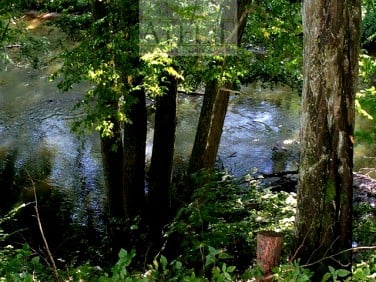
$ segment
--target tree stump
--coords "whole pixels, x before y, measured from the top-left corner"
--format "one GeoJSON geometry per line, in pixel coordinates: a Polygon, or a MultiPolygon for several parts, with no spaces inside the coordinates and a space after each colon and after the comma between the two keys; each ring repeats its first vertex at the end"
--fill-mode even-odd
{"type": "Polygon", "coordinates": [[[271,281],[273,277],[272,274],[272,268],[279,264],[281,252],[283,244],[284,238],[282,233],[271,231],[262,231],[257,234],[257,263],[260,267],[264,273],[264,276],[258,281],[271,281]]]}

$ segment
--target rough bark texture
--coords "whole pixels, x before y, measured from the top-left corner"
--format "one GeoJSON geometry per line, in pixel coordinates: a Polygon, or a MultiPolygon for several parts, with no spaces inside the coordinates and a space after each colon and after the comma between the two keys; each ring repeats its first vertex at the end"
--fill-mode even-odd
{"type": "Polygon", "coordinates": [[[165,86],[166,86],[168,90],[166,94],[157,97],[156,102],[156,107],[154,131],[153,148],[149,176],[149,185],[148,208],[150,212],[151,222],[152,228],[155,232],[159,232],[167,221],[168,217],[169,209],[171,205],[170,189],[170,185],[172,174],[172,170],[174,151],[176,125],[177,121],[176,111],[177,109],[177,81],[175,77],[170,76],[165,86]]]}
{"type": "Polygon", "coordinates": [[[144,181],[145,177],[145,153],[146,143],[147,121],[147,117],[145,99],[145,94],[142,90],[128,94],[134,96],[137,102],[131,106],[127,115],[131,122],[124,125],[124,139],[123,178],[123,184],[125,205],[124,209],[126,218],[133,219],[137,216],[143,213],[145,206],[145,185],[144,181]]]}
{"type": "Polygon", "coordinates": [[[271,231],[262,231],[257,234],[257,263],[263,271],[265,275],[260,281],[272,281],[272,276],[269,276],[272,272],[273,267],[277,266],[279,263],[284,239],[283,234],[271,231]]]}
{"type": "MultiPolygon", "coordinates": [[[[360,0],[311,0],[303,2],[304,58],[304,81],[302,99],[301,134],[301,153],[298,195],[297,226],[298,244],[302,244],[298,253],[304,263],[310,263],[344,249],[351,247],[352,233],[352,181],[355,83],[357,78],[359,45],[360,15],[360,0]]],[[[351,252],[336,258],[345,265],[351,261],[351,252]]],[[[322,267],[315,265],[316,275],[321,275],[331,261],[325,261],[322,267]]]]}

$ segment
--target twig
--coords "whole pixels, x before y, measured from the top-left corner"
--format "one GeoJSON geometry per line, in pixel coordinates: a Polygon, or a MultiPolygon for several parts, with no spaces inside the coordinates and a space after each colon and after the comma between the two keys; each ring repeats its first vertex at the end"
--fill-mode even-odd
{"type": "Polygon", "coordinates": [[[31,177],[29,175],[33,188],[35,203],[34,210],[35,208],[36,216],[37,220],[39,229],[45,246],[49,259],[52,265],[52,269],[55,281],[58,282],[60,281],[59,276],[57,269],[56,264],[51,252],[46,238],[44,232],[40,216],[38,206],[38,202],[35,184],[31,177]]]}
{"type": "MultiPolygon", "coordinates": [[[[322,237],[322,239],[319,246],[313,251],[311,255],[307,261],[308,264],[314,256],[323,246],[328,235],[329,231],[336,223],[335,221],[334,223],[330,224],[330,225],[325,231],[322,237]]],[[[339,238],[338,237],[333,241],[332,241],[328,249],[327,247],[326,250],[323,255],[325,257],[327,254],[332,248],[335,243],[339,238]]]]}
{"type": "Polygon", "coordinates": [[[304,237],[302,242],[297,249],[294,254],[289,261],[291,263],[294,259],[295,261],[295,259],[299,252],[302,247],[303,247],[306,240],[309,234],[312,229],[313,225],[313,219],[310,227],[304,237]]]}
{"type": "Polygon", "coordinates": [[[328,259],[332,259],[336,261],[334,258],[335,257],[342,254],[350,251],[367,250],[376,250],[376,246],[363,246],[359,247],[355,247],[343,250],[335,254],[325,257],[322,258],[314,262],[307,264],[301,266],[304,267],[309,267],[322,262],[328,259]]]}
{"type": "Polygon", "coordinates": [[[9,49],[17,48],[21,48],[22,46],[22,44],[14,44],[10,45],[4,46],[9,49]]]}

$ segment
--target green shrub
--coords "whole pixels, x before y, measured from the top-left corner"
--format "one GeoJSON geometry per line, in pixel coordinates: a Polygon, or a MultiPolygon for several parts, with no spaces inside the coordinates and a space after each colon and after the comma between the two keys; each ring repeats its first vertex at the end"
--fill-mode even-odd
{"type": "Polygon", "coordinates": [[[270,230],[284,232],[287,244],[291,241],[290,231],[293,226],[296,201],[296,194],[283,192],[275,193],[259,187],[254,183],[246,187],[228,175],[221,173],[215,175],[210,182],[197,189],[190,204],[180,210],[166,234],[167,240],[165,251],[169,257],[177,257],[184,262],[198,270],[204,262],[205,254],[203,250],[208,246],[224,250],[230,255],[226,263],[238,266],[239,272],[245,269],[255,260],[256,248],[256,235],[259,230],[270,230]]]}

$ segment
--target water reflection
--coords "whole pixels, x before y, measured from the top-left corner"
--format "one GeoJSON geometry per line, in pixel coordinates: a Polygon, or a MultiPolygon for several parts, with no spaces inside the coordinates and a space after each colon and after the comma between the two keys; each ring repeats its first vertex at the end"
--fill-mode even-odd
{"type": "Polygon", "coordinates": [[[224,130],[221,142],[219,156],[223,162],[225,167],[229,169],[234,175],[239,176],[252,172],[255,169],[263,173],[270,173],[297,169],[298,147],[297,141],[299,126],[298,122],[299,118],[299,96],[290,89],[281,87],[274,91],[252,86],[254,87],[242,88],[242,95],[234,96],[227,116],[225,120],[224,130]]]}
{"type": "MultiPolygon", "coordinates": [[[[34,186],[38,196],[40,212],[47,236],[52,249],[57,252],[66,249],[68,245],[77,245],[85,236],[74,237],[85,232],[93,234],[102,232],[103,227],[104,193],[102,170],[101,166],[98,136],[94,134],[85,136],[81,139],[71,133],[70,126],[72,121],[82,113],[72,110],[73,105],[78,102],[86,86],[82,85],[69,93],[58,93],[56,86],[47,82],[47,77],[39,71],[22,68],[16,68],[0,74],[0,80],[4,82],[0,89],[0,173],[2,196],[0,202],[3,214],[21,202],[34,202],[34,186]]],[[[41,244],[39,231],[36,224],[34,207],[30,205],[23,209],[18,219],[18,225],[27,228],[27,232],[20,237],[37,246],[41,244]]]]}
{"type": "MultiPolygon", "coordinates": [[[[55,85],[47,82],[47,75],[40,71],[23,68],[13,68],[0,74],[0,160],[0,186],[2,193],[0,204],[2,211],[8,210],[20,199],[32,201],[30,186],[30,177],[36,182],[38,194],[50,197],[60,211],[55,212],[60,215],[69,215],[64,224],[84,226],[98,230],[102,229],[102,219],[104,207],[104,191],[99,140],[97,134],[87,135],[80,139],[70,131],[71,122],[81,115],[81,111],[71,109],[80,99],[87,86],[80,85],[68,93],[59,93],[55,85]]],[[[299,146],[297,141],[299,128],[299,95],[287,88],[279,87],[273,90],[264,89],[257,86],[243,88],[238,95],[232,96],[225,122],[218,156],[219,162],[225,169],[237,176],[242,176],[256,169],[261,172],[268,173],[297,169],[299,146]]],[[[191,151],[203,96],[195,96],[179,95],[178,124],[176,142],[176,153],[179,159],[187,160],[191,151]]],[[[360,143],[357,148],[355,166],[357,170],[363,167],[375,168],[376,147],[365,143],[360,143]]],[[[150,156],[153,133],[151,129],[148,134],[148,151],[150,156]]]]}

